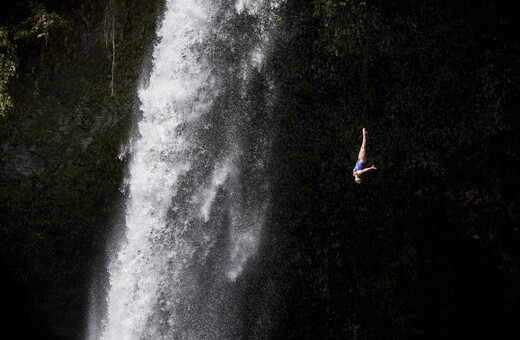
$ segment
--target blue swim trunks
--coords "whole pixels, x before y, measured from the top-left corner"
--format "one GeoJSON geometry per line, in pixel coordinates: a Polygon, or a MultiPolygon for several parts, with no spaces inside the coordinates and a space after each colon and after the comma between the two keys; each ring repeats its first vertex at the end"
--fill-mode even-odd
{"type": "Polygon", "coordinates": [[[362,170],[364,164],[358,159],[353,170],[354,171],[358,171],[362,170]]]}

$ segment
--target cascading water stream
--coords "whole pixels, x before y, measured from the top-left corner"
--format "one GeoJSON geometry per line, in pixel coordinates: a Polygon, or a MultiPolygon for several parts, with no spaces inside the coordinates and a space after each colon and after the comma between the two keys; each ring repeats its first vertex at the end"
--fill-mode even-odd
{"type": "Polygon", "coordinates": [[[153,67],[147,87],[139,89],[142,117],[138,125],[139,135],[130,153],[124,240],[119,240],[117,255],[111,259],[105,312],[91,319],[87,338],[92,339],[227,339],[241,338],[240,307],[236,301],[238,294],[233,288],[251,257],[256,254],[269,204],[269,182],[266,175],[270,144],[270,121],[273,87],[263,66],[271,31],[275,25],[275,11],[279,1],[259,0],[220,1],[202,0],[168,0],[153,57],[153,67]]]}

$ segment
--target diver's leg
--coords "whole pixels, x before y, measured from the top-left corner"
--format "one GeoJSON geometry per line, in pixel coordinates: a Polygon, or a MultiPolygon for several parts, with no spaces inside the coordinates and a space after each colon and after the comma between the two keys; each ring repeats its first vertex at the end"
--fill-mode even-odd
{"type": "Polygon", "coordinates": [[[365,164],[366,162],[365,147],[366,149],[366,130],[367,129],[363,128],[363,141],[358,155],[358,159],[363,163],[365,164]]]}

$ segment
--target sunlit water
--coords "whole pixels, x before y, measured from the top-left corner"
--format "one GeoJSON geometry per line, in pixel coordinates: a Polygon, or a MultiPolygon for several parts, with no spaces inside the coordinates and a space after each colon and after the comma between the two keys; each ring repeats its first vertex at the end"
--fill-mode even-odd
{"type": "MultiPolygon", "coordinates": [[[[272,100],[274,87],[264,69],[272,32],[276,24],[278,1],[258,0],[219,1],[203,0],[168,0],[153,56],[153,68],[146,86],[138,90],[142,116],[138,124],[138,135],[130,148],[129,174],[126,180],[127,200],[125,208],[124,237],[112,246],[117,249],[108,269],[109,276],[105,307],[91,306],[87,339],[242,339],[239,307],[237,301],[239,294],[234,288],[252,257],[257,256],[269,203],[268,167],[270,143],[270,120],[273,113],[272,100]]],[[[93,291],[93,295],[105,292],[93,291]]]]}

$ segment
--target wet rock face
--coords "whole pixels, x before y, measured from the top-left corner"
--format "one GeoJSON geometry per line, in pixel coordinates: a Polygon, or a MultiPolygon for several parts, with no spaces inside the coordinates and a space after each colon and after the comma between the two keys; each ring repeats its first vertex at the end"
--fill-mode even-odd
{"type": "Polygon", "coordinates": [[[13,152],[10,159],[4,167],[4,171],[7,177],[14,178],[24,177],[39,176],[43,174],[45,170],[46,163],[43,157],[32,151],[25,149],[20,149],[20,150],[13,152]]]}
{"type": "Polygon", "coordinates": [[[35,153],[24,150],[20,153],[15,156],[14,161],[15,170],[20,174],[24,176],[40,175],[44,172],[45,168],[45,163],[44,159],[35,153]]]}

